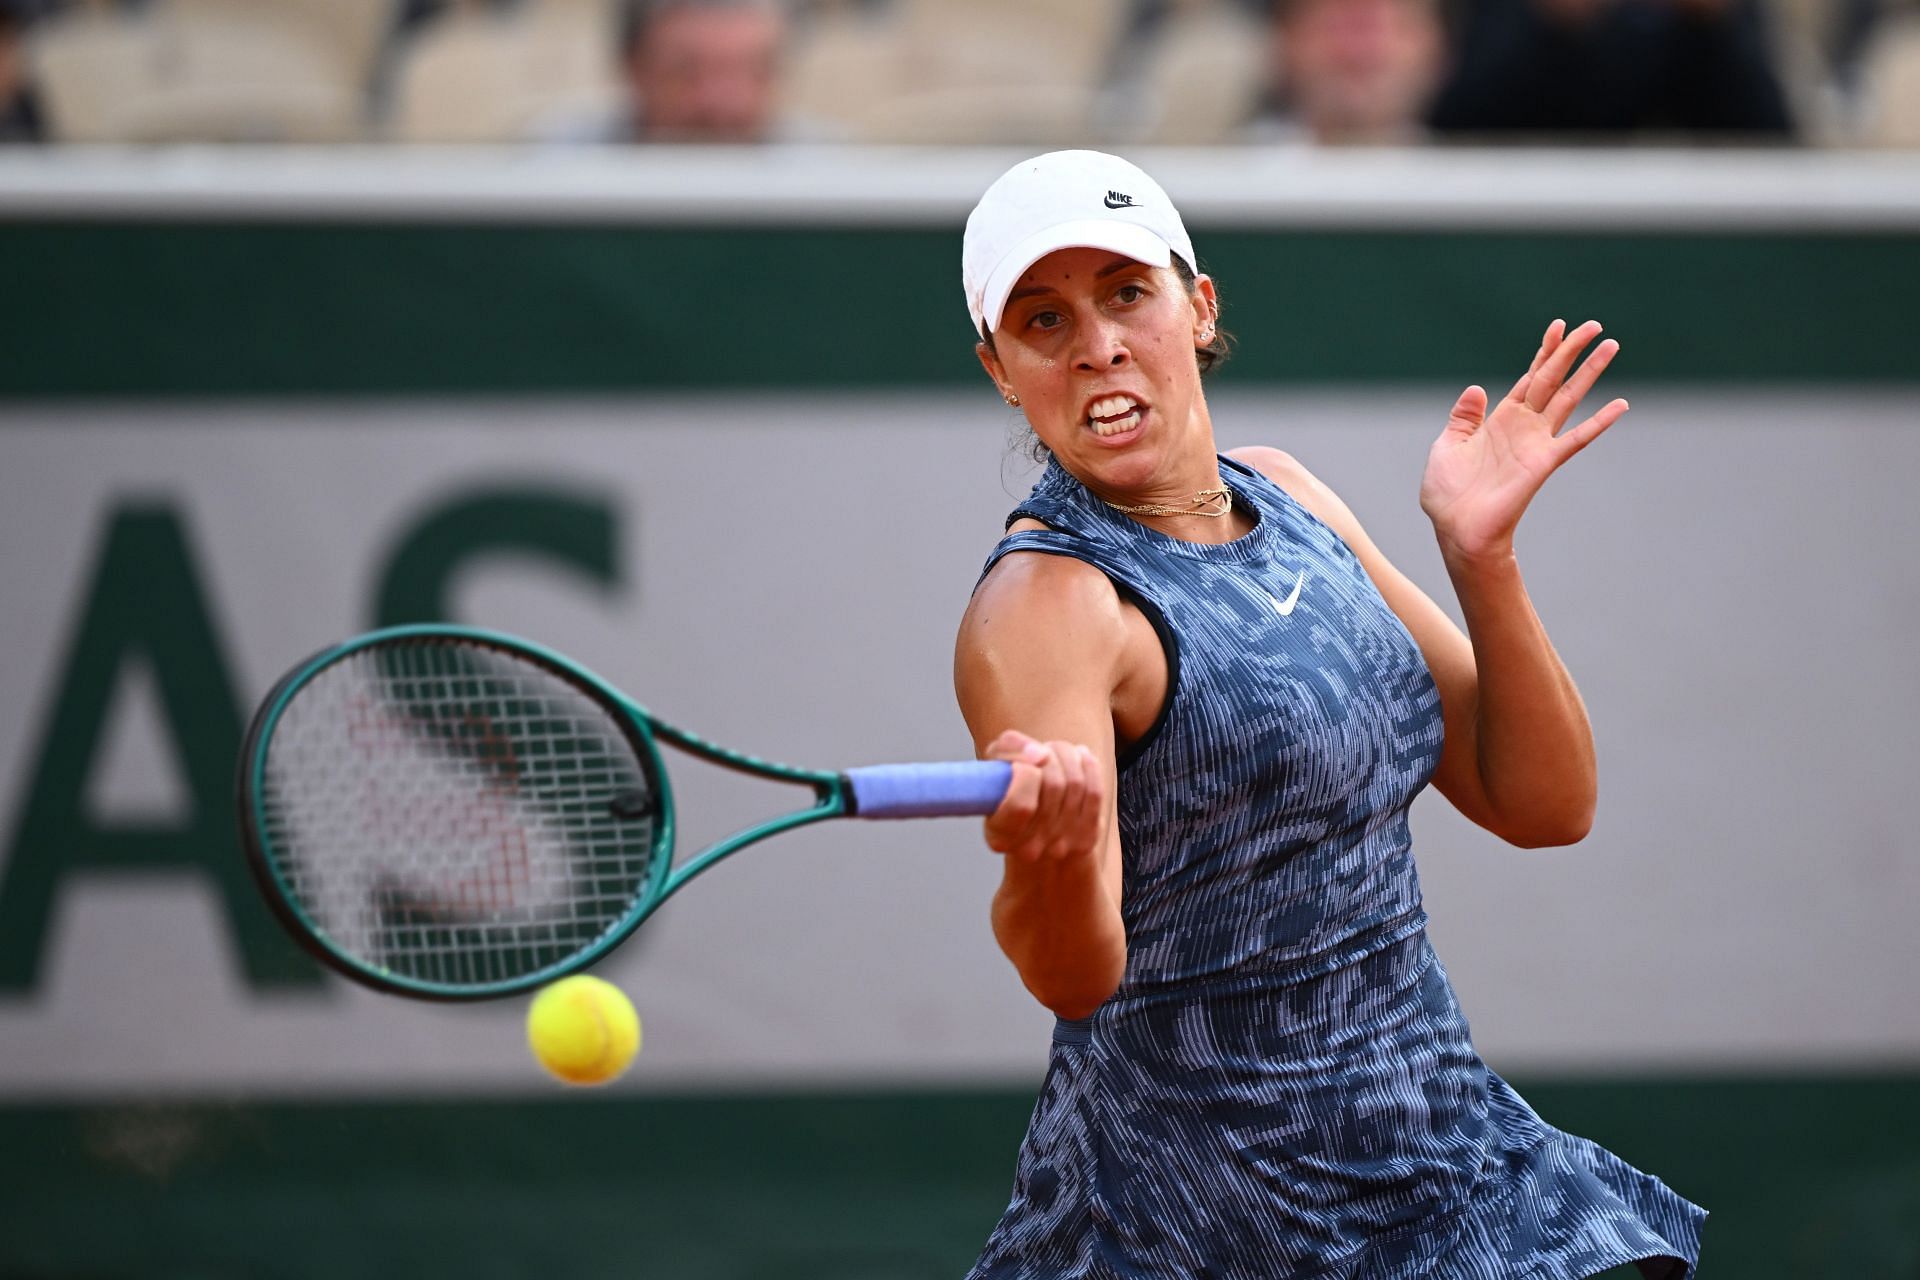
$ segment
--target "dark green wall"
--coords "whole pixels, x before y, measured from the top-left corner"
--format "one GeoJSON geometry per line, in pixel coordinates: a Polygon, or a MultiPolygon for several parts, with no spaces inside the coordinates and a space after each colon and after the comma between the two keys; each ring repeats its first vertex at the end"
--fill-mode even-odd
{"type": "MultiPolygon", "coordinates": [[[[0,309],[0,396],[274,393],[536,392],[947,384],[978,379],[958,279],[959,230],[0,223],[7,306],[0,309]]],[[[1548,319],[1599,317],[1624,344],[1619,377],[1671,381],[1920,381],[1906,310],[1920,291],[1920,236],[1855,234],[1212,231],[1200,226],[1195,238],[1224,292],[1226,324],[1242,341],[1226,378],[1265,381],[1496,380],[1519,371],[1548,319]]]]}
{"type": "MultiPolygon", "coordinates": [[[[683,1280],[954,1280],[970,1262],[1005,1202],[1032,1093],[1018,1092],[643,1098],[576,1094],[547,1102],[86,1106],[0,1110],[0,1274],[16,1279],[298,1277],[468,1280],[620,1276],[683,1280]]],[[[1913,1280],[1920,1268],[1920,1078],[1867,1077],[1519,1085],[1548,1120],[1597,1140],[1708,1208],[1702,1280],[1913,1280]]]]}

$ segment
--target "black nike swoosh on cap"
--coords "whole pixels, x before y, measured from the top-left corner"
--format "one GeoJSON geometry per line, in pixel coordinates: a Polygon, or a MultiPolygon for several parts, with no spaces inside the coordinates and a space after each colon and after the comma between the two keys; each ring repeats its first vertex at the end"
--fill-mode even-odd
{"type": "Polygon", "coordinates": [[[1111,209],[1117,209],[1125,207],[1136,207],[1134,199],[1130,196],[1119,192],[1109,191],[1104,200],[1105,206],[1111,209]]]}

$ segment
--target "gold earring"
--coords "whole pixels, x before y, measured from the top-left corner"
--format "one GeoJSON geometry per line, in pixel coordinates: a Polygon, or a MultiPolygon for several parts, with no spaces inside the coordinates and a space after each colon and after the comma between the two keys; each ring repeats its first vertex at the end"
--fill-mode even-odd
{"type": "Polygon", "coordinates": [[[1017,394],[1008,392],[1004,397],[1006,403],[1011,407],[1018,407],[1021,403],[1017,394]]]}

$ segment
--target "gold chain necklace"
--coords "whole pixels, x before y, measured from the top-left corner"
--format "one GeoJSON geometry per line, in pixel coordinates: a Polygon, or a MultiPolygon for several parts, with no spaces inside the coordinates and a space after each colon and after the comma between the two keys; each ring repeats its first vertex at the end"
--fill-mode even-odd
{"type": "Polygon", "coordinates": [[[1182,507],[1159,504],[1143,504],[1130,506],[1107,502],[1108,506],[1121,513],[1132,515],[1191,515],[1213,518],[1225,517],[1232,511],[1232,495],[1229,489],[1222,487],[1197,491],[1189,506],[1182,507]],[[1219,502],[1219,509],[1202,509],[1207,503],[1219,502]]]}

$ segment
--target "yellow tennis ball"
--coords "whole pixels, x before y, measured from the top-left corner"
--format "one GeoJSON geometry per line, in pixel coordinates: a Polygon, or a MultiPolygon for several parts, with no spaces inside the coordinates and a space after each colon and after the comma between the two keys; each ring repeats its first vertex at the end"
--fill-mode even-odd
{"type": "Polygon", "coordinates": [[[615,1079],[626,1069],[640,1048],[641,1026],[633,1005],[619,989],[598,978],[575,974],[540,989],[530,1006],[527,1023],[528,1044],[542,1067],[559,1080],[574,1085],[599,1085],[615,1079]]]}

